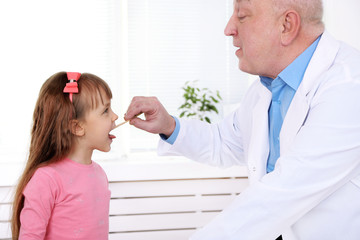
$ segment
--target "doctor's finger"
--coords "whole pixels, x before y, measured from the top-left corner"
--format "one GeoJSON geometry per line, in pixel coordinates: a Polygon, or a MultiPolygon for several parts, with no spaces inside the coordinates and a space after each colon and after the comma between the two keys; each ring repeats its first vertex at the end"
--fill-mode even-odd
{"type": "Polygon", "coordinates": [[[161,129],[157,126],[160,126],[155,122],[147,120],[144,120],[139,118],[135,118],[131,120],[130,121],[129,123],[137,128],[138,128],[145,131],[152,133],[157,134],[161,132],[161,129]]]}
{"type": "Polygon", "coordinates": [[[158,100],[154,97],[143,97],[137,96],[133,98],[130,104],[124,117],[125,120],[129,120],[133,118],[137,115],[143,113],[147,114],[146,115],[150,114],[150,115],[156,112],[156,107],[158,100]]]}

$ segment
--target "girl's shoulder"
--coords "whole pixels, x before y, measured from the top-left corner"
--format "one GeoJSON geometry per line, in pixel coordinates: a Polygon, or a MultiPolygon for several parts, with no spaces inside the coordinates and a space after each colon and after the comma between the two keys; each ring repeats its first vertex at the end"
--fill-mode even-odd
{"type": "Polygon", "coordinates": [[[58,172],[55,167],[51,164],[49,165],[40,167],[37,169],[36,170],[31,178],[34,181],[46,181],[48,182],[56,185],[56,184],[59,180],[58,176],[58,172]]]}
{"type": "Polygon", "coordinates": [[[92,161],[92,164],[94,172],[98,177],[98,178],[102,178],[102,179],[106,180],[107,183],[108,181],[107,175],[105,171],[101,166],[101,165],[97,163],[94,161],[92,161]]]}
{"type": "Polygon", "coordinates": [[[75,179],[85,177],[89,175],[95,174],[99,176],[100,175],[107,175],[103,169],[99,164],[94,161],[88,165],[81,164],[73,161],[69,159],[64,159],[57,162],[41,167],[35,172],[34,176],[37,175],[45,180],[46,179],[55,183],[61,187],[63,186],[63,182],[67,182],[71,179],[75,179]]]}
{"type": "Polygon", "coordinates": [[[60,160],[60,161],[43,166],[39,167],[34,173],[31,179],[31,180],[36,182],[41,181],[46,181],[51,185],[54,187],[62,188],[62,181],[63,175],[67,173],[66,172],[67,167],[64,161],[65,160],[60,160]]]}
{"type": "Polygon", "coordinates": [[[44,166],[40,167],[36,170],[27,184],[24,190],[24,195],[28,196],[40,193],[45,196],[47,192],[51,192],[53,196],[54,195],[58,195],[56,194],[60,191],[61,185],[61,183],[59,183],[59,179],[55,170],[50,166],[44,166]]]}
{"type": "Polygon", "coordinates": [[[50,175],[50,177],[56,176],[56,173],[61,172],[64,167],[64,160],[62,160],[43,166],[39,167],[36,171],[36,173],[38,172],[40,174],[45,174],[50,175]]]}
{"type": "Polygon", "coordinates": [[[101,166],[101,165],[94,161],[92,161],[92,164],[94,168],[105,172],[101,166]]]}
{"type": "Polygon", "coordinates": [[[53,166],[51,165],[46,165],[48,166],[43,166],[38,168],[34,173],[32,178],[37,177],[35,178],[39,178],[48,179],[48,180],[56,178],[56,172],[57,172],[53,166]]]}

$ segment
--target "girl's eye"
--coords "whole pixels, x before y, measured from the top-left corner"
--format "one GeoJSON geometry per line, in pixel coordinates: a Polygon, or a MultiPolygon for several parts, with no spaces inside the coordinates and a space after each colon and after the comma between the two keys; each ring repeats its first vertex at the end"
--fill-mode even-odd
{"type": "Polygon", "coordinates": [[[104,113],[107,113],[109,110],[109,108],[106,108],[104,111],[104,113]]]}

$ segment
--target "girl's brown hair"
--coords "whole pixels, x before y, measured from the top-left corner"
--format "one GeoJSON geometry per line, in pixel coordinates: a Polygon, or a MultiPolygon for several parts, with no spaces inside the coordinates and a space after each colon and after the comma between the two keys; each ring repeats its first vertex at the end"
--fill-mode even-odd
{"type": "Polygon", "coordinates": [[[70,127],[70,121],[73,119],[82,119],[88,110],[96,108],[99,103],[99,99],[103,103],[102,92],[111,100],[112,94],[108,84],[100,78],[92,74],[86,73],[82,74],[78,81],[79,94],[73,94],[73,102],[70,101],[69,94],[63,92],[64,87],[68,81],[66,72],[60,72],[51,76],[43,85],[40,91],[33,115],[33,124],[31,134],[31,140],[28,160],[24,171],[19,180],[16,190],[13,203],[11,226],[12,234],[12,238],[17,240],[19,236],[20,226],[20,213],[24,206],[24,199],[23,192],[26,186],[37,169],[63,159],[70,153],[72,143],[74,139],[70,127]]]}

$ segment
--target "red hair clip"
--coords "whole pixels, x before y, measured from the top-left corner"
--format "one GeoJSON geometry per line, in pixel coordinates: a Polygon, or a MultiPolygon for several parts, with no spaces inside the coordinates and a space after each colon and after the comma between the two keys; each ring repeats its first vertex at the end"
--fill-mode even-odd
{"type": "Polygon", "coordinates": [[[66,85],[63,91],[65,93],[69,93],[69,98],[72,103],[72,94],[74,93],[78,93],[78,85],[77,80],[80,78],[81,74],[82,73],[74,72],[67,72],[67,77],[69,81],[66,85]]]}

